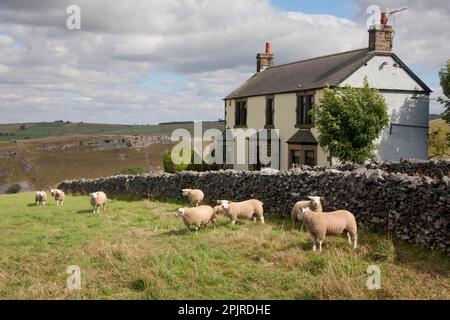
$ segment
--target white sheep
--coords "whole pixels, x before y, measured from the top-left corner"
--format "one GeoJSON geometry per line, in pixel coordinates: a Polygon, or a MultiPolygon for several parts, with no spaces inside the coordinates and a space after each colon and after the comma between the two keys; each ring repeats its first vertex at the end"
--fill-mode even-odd
{"type": "Polygon", "coordinates": [[[46,206],[47,199],[47,195],[45,191],[36,191],[35,194],[35,202],[36,206],[37,206],[41,205],[46,206]]]}
{"type": "Polygon", "coordinates": [[[217,216],[223,214],[224,214],[224,210],[222,206],[220,205],[218,205],[214,207],[213,210],[215,216],[217,216]]]}
{"type": "Polygon", "coordinates": [[[197,189],[182,189],[182,195],[188,198],[191,205],[193,205],[197,206],[202,202],[204,198],[204,194],[201,190],[197,189]]]}
{"type": "Polygon", "coordinates": [[[65,193],[62,191],[58,189],[51,189],[51,194],[54,198],[58,207],[60,205],[62,206],[64,202],[65,198],[65,193]]]}
{"type": "Polygon", "coordinates": [[[305,223],[308,232],[311,236],[313,243],[313,251],[316,252],[316,244],[319,243],[319,252],[322,252],[322,243],[324,240],[326,235],[339,235],[346,231],[348,237],[348,241],[351,246],[353,241],[353,248],[356,249],[357,245],[357,224],[354,215],[350,212],[345,210],[341,210],[330,212],[314,212],[308,208],[301,208],[297,218],[305,223]]]}
{"type": "Polygon", "coordinates": [[[264,223],[264,217],[263,204],[261,201],[254,199],[240,202],[233,202],[226,200],[218,200],[217,202],[223,209],[224,215],[228,217],[233,226],[237,219],[253,219],[254,223],[258,217],[263,225],[264,223]]]}
{"type": "Polygon", "coordinates": [[[300,209],[309,207],[312,211],[317,212],[321,212],[323,211],[321,203],[324,199],[323,197],[313,196],[308,196],[309,200],[304,200],[296,202],[291,212],[291,219],[294,227],[300,209]]]}
{"type": "Polygon", "coordinates": [[[107,198],[106,194],[103,192],[99,191],[90,194],[90,203],[93,207],[94,209],[94,213],[99,213],[100,211],[100,207],[102,207],[104,211],[106,207],[107,198]]]}
{"type": "Polygon", "coordinates": [[[178,217],[182,217],[185,224],[189,231],[191,226],[195,227],[196,234],[198,230],[201,226],[207,226],[208,223],[212,222],[215,229],[216,221],[216,217],[213,208],[209,206],[204,205],[190,208],[179,208],[175,216],[178,217]]]}

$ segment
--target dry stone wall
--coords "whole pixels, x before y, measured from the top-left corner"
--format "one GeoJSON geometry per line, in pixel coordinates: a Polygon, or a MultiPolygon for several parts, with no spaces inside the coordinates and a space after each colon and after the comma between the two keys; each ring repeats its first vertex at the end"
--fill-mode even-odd
{"type": "MultiPolygon", "coordinates": [[[[419,164],[415,168],[413,161],[397,165],[393,163],[328,169],[316,168],[309,170],[281,171],[270,174],[259,172],[226,170],[206,172],[182,172],[178,174],[169,174],[161,173],[137,176],[117,176],[91,180],[70,180],[61,182],[59,188],[69,193],[86,194],[99,190],[106,192],[110,197],[116,195],[122,196],[155,197],[174,200],[182,200],[181,188],[198,188],[204,190],[206,202],[212,204],[218,199],[225,199],[237,201],[256,197],[264,203],[265,213],[276,215],[289,216],[293,204],[309,195],[325,196],[324,211],[346,209],[354,213],[360,226],[366,229],[379,232],[385,232],[389,229],[392,234],[399,238],[412,243],[424,245],[432,250],[439,249],[450,255],[450,177],[433,167],[433,162],[419,164]],[[433,177],[419,174],[424,171],[434,173],[433,177]],[[402,167],[408,173],[400,173],[402,167]]],[[[449,162],[444,161],[437,165],[448,169],[449,162]]]]}

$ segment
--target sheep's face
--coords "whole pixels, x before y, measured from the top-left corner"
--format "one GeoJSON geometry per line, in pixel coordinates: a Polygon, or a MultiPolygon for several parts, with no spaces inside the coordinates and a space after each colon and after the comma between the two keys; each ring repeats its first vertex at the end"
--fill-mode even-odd
{"type": "Polygon", "coordinates": [[[91,193],[90,196],[91,198],[96,199],[97,197],[97,193],[91,193]]]}
{"type": "Polygon", "coordinates": [[[323,197],[311,196],[307,198],[311,199],[310,200],[311,209],[316,210],[321,206],[321,200],[322,202],[324,198],[323,197]]]}
{"type": "Polygon", "coordinates": [[[50,192],[53,197],[56,193],[58,191],[55,189],[51,189],[50,192]]]}
{"type": "Polygon", "coordinates": [[[182,189],[182,194],[183,196],[187,196],[189,193],[190,189],[182,189]]]}
{"type": "Polygon", "coordinates": [[[305,214],[307,209],[303,208],[300,208],[298,211],[297,215],[297,219],[301,221],[303,221],[303,218],[305,214]]]}
{"type": "Polygon", "coordinates": [[[184,216],[185,212],[185,208],[179,208],[177,211],[176,215],[175,216],[177,217],[184,216]]]}
{"type": "Polygon", "coordinates": [[[225,200],[217,200],[217,203],[225,210],[226,210],[230,207],[231,201],[225,200]]]}

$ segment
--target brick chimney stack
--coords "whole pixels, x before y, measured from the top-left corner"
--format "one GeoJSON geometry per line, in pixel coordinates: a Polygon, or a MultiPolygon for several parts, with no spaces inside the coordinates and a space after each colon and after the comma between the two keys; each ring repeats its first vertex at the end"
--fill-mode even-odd
{"type": "Polygon", "coordinates": [[[266,48],[265,53],[258,53],[256,57],[257,61],[257,71],[258,73],[265,70],[266,68],[271,67],[273,66],[274,56],[274,55],[270,53],[270,44],[268,41],[266,44],[266,48]]]}
{"type": "Polygon", "coordinates": [[[392,50],[393,42],[393,27],[387,24],[388,22],[388,17],[386,12],[381,13],[381,19],[380,24],[371,26],[369,30],[369,51],[382,51],[389,52],[392,50]]]}

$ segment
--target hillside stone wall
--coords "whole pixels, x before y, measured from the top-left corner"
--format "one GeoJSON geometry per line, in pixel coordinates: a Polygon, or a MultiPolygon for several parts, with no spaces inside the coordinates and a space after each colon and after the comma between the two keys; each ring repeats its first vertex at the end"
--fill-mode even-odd
{"type": "MultiPolygon", "coordinates": [[[[344,167],[328,169],[318,168],[306,170],[281,171],[270,174],[260,172],[225,170],[210,172],[182,172],[178,174],[159,173],[137,176],[116,176],[90,180],[85,179],[62,181],[58,187],[68,193],[85,194],[99,190],[106,192],[110,197],[115,196],[158,197],[163,199],[182,200],[181,188],[198,188],[204,190],[206,203],[214,204],[216,199],[225,199],[237,201],[256,197],[263,202],[266,213],[288,217],[295,202],[309,195],[325,196],[324,211],[345,209],[354,213],[360,226],[365,229],[380,232],[387,232],[388,228],[393,235],[410,243],[421,244],[432,250],[439,249],[450,255],[450,179],[448,175],[442,175],[438,169],[433,169],[433,161],[428,164],[422,163],[414,169],[412,163],[408,162],[406,171],[412,174],[396,172],[396,165],[392,163],[383,168],[366,166],[344,167]],[[437,174],[433,177],[418,174],[423,171],[437,174]]],[[[448,169],[445,161],[438,165],[448,169]]]]}

